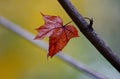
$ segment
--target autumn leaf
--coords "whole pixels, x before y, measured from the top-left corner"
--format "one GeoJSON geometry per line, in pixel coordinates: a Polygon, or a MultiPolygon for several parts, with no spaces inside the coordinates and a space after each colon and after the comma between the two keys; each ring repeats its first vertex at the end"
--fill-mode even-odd
{"type": "Polygon", "coordinates": [[[76,37],[78,37],[78,32],[74,26],[72,25],[68,25],[70,22],[65,25],[63,25],[62,19],[58,16],[54,16],[46,15],[42,14],[43,18],[45,22],[44,25],[43,25],[36,29],[38,31],[38,35],[34,38],[37,39],[41,39],[45,37],[49,37],[49,51],[47,55],[48,58],[49,56],[52,57],[57,53],[63,49],[71,38],[76,37]]]}

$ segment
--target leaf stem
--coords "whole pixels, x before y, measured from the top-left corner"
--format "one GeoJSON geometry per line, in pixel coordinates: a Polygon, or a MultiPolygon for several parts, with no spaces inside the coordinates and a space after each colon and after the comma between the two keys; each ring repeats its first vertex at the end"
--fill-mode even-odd
{"type": "Polygon", "coordinates": [[[63,26],[63,27],[71,23],[72,22],[74,21],[71,21],[69,22],[64,25],[63,26]]]}

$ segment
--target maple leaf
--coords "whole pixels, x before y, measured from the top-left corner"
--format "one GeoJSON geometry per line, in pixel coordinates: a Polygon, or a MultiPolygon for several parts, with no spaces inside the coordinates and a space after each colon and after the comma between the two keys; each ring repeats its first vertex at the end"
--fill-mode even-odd
{"type": "Polygon", "coordinates": [[[36,29],[39,33],[38,34],[35,38],[36,39],[41,39],[47,36],[48,38],[49,36],[49,53],[47,55],[48,58],[49,56],[52,57],[57,53],[63,49],[71,38],[76,37],[78,37],[78,32],[74,26],[72,25],[68,25],[70,22],[65,25],[64,26],[62,20],[59,16],[55,16],[45,15],[41,13],[45,22],[44,25],[43,25],[36,29]]]}

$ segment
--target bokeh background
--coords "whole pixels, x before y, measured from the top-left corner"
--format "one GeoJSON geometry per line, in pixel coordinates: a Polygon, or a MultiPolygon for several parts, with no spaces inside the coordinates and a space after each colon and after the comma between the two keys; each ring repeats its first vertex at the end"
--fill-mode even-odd
{"type": "MultiPolygon", "coordinates": [[[[0,25],[0,79],[94,79],[94,78],[69,66],[69,65],[60,60],[56,57],[54,57],[51,59],[47,60],[46,55],[47,51],[32,44],[28,41],[21,37],[15,33],[5,28],[0,25]]],[[[72,2],[78,10],[82,15],[88,17],[92,17],[94,18],[94,22],[93,26],[96,31],[99,35],[112,49],[114,51],[120,56],[120,4],[120,0],[71,0],[72,2]]],[[[0,0],[0,16],[3,16],[13,22],[19,25],[23,28],[34,34],[37,34],[37,31],[35,29],[44,23],[41,14],[40,16],[40,12],[44,13],[44,14],[60,16],[65,24],[71,20],[57,1],[58,0],[0,0]]],[[[120,79],[120,75],[106,60],[90,43],[79,31],[80,38],[72,39],[71,40],[68,44],[63,50],[63,52],[67,52],[64,54],[67,54],[71,56],[80,62],[85,64],[96,71],[97,71],[106,76],[110,79],[120,79]]],[[[47,42],[48,42],[48,38],[43,39],[47,42]]],[[[76,24],[72,23],[70,23],[74,25],[76,24]]]]}

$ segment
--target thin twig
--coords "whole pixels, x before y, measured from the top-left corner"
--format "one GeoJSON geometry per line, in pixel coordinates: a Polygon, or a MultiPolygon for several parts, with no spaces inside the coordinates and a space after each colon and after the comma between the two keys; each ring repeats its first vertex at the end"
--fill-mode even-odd
{"type": "MultiPolygon", "coordinates": [[[[37,40],[33,40],[35,36],[27,31],[23,29],[19,26],[13,23],[2,17],[0,17],[0,24],[7,28],[7,29],[11,30],[21,36],[29,41],[34,44],[41,48],[45,49],[46,51],[48,48],[48,43],[47,45],[44,41],[40,40],[39,41],[37,40]]],[[[61,53],[63,52],[57,54],[58,59],[59,58],[70,65],[71,66],[76,69],[80,71],[82,71],[90,75],[91,75],[97,79],[108,79],[108,78],[97,72],[96,72],[93,70],[89,68],[85,65],[74,60],[74,59],[67,55],[63,54],[61,53]]]]}
{"type": "Polygon", "coordinates": [[[114,53],[106,43],[96,34],[94,30],[89,27],[88,24],[78,11],[77,11],[70,1],[71,0],[58,0],[58,1],[68,14],[78,27],[79,29],[86,37],[95,47],[112,65],[116,68],[116,71],[117,69],[120,73],[120,58],[115,54],[117,53],[114,53]]]}

